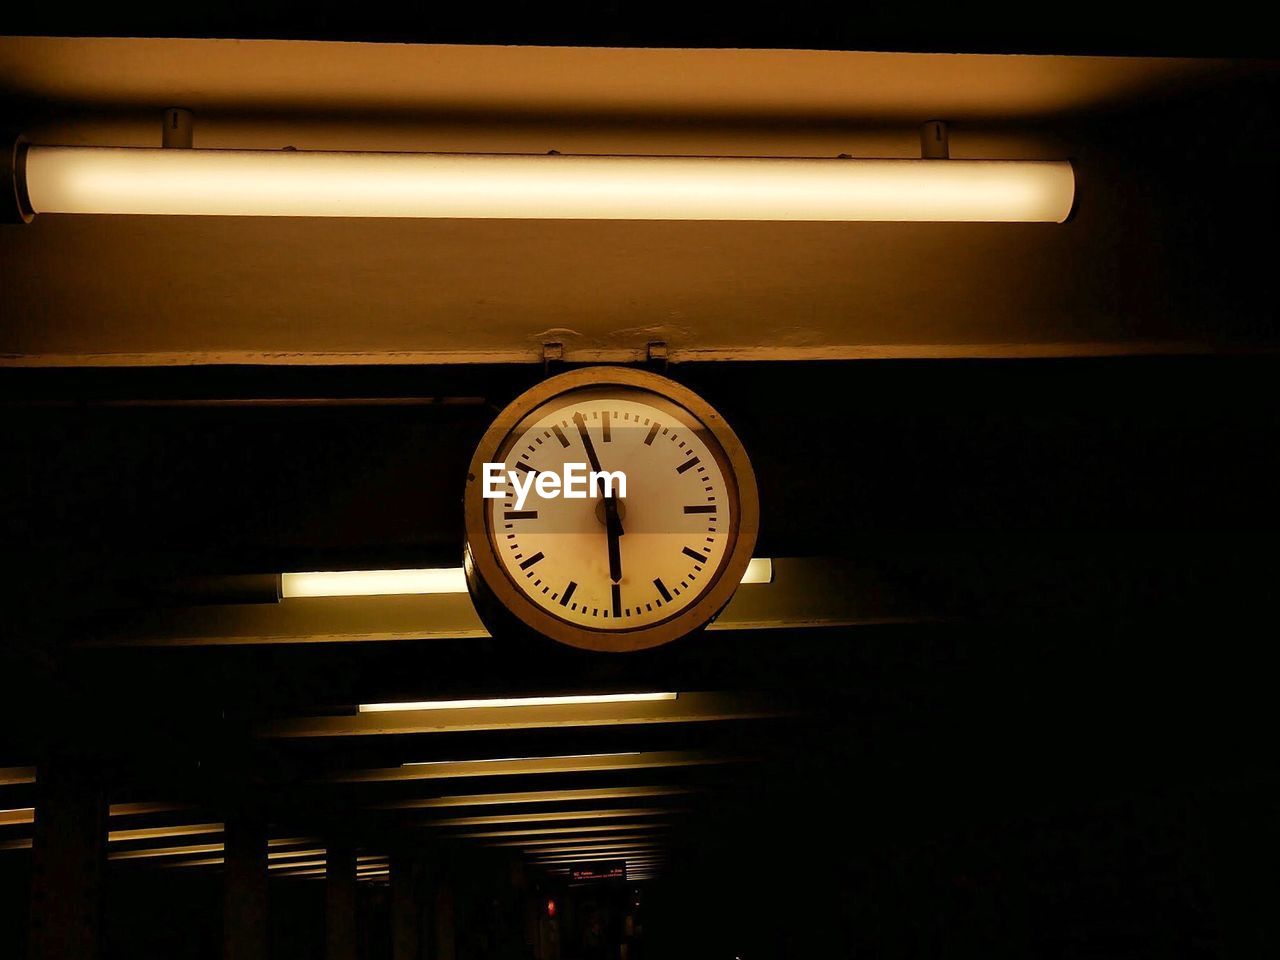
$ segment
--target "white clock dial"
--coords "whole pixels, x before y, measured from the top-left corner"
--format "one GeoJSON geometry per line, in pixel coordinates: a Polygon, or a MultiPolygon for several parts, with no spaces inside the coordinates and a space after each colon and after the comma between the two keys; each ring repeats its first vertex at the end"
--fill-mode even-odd
{"type": "Polygon", "coordinates": [[[721,461],[687,412],[644,390],[584,390],[555,397],[523,418],[499,452],[508,472],[565,474],[566,463],[592,465],[593,455],[602,471],[625,473],[626,493],[611,503],[601,495],[578,499],[539,496],[535,488],[520,505],[509,481],[506,498],[486,500],[486,523],[494,554],[515,588],[549,614],[565,622],[597,631],[626,631],[659,624],[688,608],[710,589],[727,560],[732,546],[733,506],[721,461]],[[617,536],[611,530],[609,508],[616,508],[617,536]]]}

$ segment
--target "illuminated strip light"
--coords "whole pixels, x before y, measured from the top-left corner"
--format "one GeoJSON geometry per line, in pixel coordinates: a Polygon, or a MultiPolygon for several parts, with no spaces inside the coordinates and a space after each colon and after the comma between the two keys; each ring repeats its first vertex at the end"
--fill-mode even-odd
{"type": "Polygon", "coordinates": [[[531,707],[662,701],[675,701],[679,695],[674,692],[655,692],[651,693],[635,693],[528,697],[379,703],[361,704],[358,709],[360,713],[380,712],[531,707]]]}
{"type": "Polygon", "coordinates": [[[575,859],[570,856],[555,856],[549,859],[532,861],[536,867],[555,867],[559,864],[584,863],[608,863],[615,860],[625,860],[633,867],[644,867],[651,864],[667,863],[667,858],[662,854],[627,854],[620,856],[609,854],[594,854],[575,859]]]}
{"type": "Polygon", "coordinates": [[[557,848],[552,850],[524,851],[531,855],[531,862],[542,864],[556,861],[569,862],[574,860],[645,859],[663,858],[667,856],[666,847],[655,845],[609,844],[590,848],[557,848]]]}
{"type": "Polygon", "coordinates": [[[21,144],[12,186],[25,201],[23,213],[170,215],[641,220],[806,221],[1063,222],[1074,204],[1075,178],[1069,161],[511,155],[378,153],[49,146],[21,144]]]}
{"type": "Polygon", "coordinates": [[[182,836],[193,836],[224,833],[224,826],[221,822],[200,824],[177,825],[160,827],[127,829],[110,831],[108,835],[109,841],[114,842],[182,836]]]}
{"type": "Polygon", "coordinates": [[[434,827],[476,826],[519,823],[607,819],[615,819],[633,817],[663,816],[678,812],[670,809],[646,808],[618,808],[580,811],[559,811],[517,814],[436,819],[428,821],[434,827]]]}
{"type": "MultiPolygon", "coordinates": [[[[285,573],[281,575],[281,597],[286,599],[297,598],[439,594],[464,594],[468,592],[463,567],[439,568],[285,573]]],[[[773,581],[773,566],[771,558],[752,558],[749,563],[741,584],[767,584],[773,581]]]]}
{"type": "MultiPolygon", "coordinates": [[[[113,817],[131,816],[174,811],[185,809],[183,805],[168,803],[125,803],[110,805],[109,814],[113,817]]],[[[16,825],[33,823],[35,818],[35,807],[25,807],[23,808],[0,809],[0,825],[16,825]]]]}
{"type": "Polygon", "coordinates": [[[399,767],[346,771],[328,777],[331,782],[354,783],[467,778],[498,776],[573,773],[637,769],[669,768],[731,763],[741,759],[730,756],[710,755],[689,751],[631,752],[516,758],[430,761],[407,763],[399,767]]]}
{"type": "Polygon", "coordinates": [[[539,855],[567,854],[592,853],[603,853],[616,854],[616,859],[622,859],[629,853],[651,853],[658,852],[663,848],[661,843],[656,842],[645,844],[607,844],[599,846],[579,847],[568,846],[560,847],[553,847],[538,851],[539,855]]]}
{"type": "Polygon", "coordinates": [[[643,841],[652,839],[652,834],[633,834],[609,835],[590,834],[574,837],[568,837],[556,835],[539,839],[508,841],[494,843],[486,845],[495,848],[528,848],[523,852],[530,853],[540,852],[533,848],[559,844],[579,843],[578,844],[607,842],[612,843],[643,841]]]}
{"type": "Polygon", "coordinates": [[[426,767],[462,764],[519,763],[535,763],[547,761],[562,761],[641,756],[642,751],[630,751],[628,752],[589,754],[560,755],[545,757],[522,757],[480,758],[469,760],[453,761],[449,760],[437,761],[411,761],[401,765],[407,767],[426,767]]]}
{"type": "Polygon", "coordinates": [[[578,859],[568,858],[559,858],[548,860],[535,861],[533,865],[542,868],[557,868],[578,863],[591,864],[625,861],[629,866],[638,869],[661,865],[665,865],[667,861],[662,858],[635,858],[627,856],[618,856],[603,855],[592,857],[586,857],[578,859]]]}
{"type": "MultiPolygon", "coordinates": [[[[169,867],[191,867],[220,865],[224,864],[224,857],[209,857],[164,864],[169,867]]],[[[270,869],[287,869],[300,867],[310,864],[327,864],[325,859],[296,861],[298,860],[278,859],[273,863],[268,864],[270,869]]],[[[381,869],[387,866],[387,857],[360,857],[356,872],[381,869]]],[[[270,859],[282,857],[311,856],[313,851],[300,851],[271,855],[270,859]]]]}
{"type": "Polygon", "coordinates": [[[679,795],[691,792],[688,788],[672,786],[641,786],[594,789],[590,788],[445,796],[441,797],[414,799],[380,804],[376,809],[415,809],[510,805],[515,804],[607,800],[679,795]]]}
{"type": "MultiPolygon", "coordinates": [[[[165,847],[156,847],[113,851],[108,855],[110,859],[129,859],[171,857],[203,853],[224,853],[224,844],[215,843],[165,847]]],[[[267,854],[269,860],[281,860],[307,856],[316,856],[325,855],[326,851],[322,848],[304,850],[276,851],[267,854]]],[[[269,845],[284,844],[298,841],[269,841],[269,845]]]]}
{"type": "Polygon", "coordinates": [[[578,834],[591,834],[608,833],[612,831],[657,831],[666,829],[668,825],[651,823],[625,823],[567,827],[537,828],[514,830],[487,831],[459,834],[455,836],[471,839],[491,839],[526,836],[560,836],[578,834]]]}
{"type": "Polygon", "coordinates": [[[434,594],[464,594],[468,592],[463,567],[450,568],[284,573],[281,578],[281,597],[286,598],[434,594]]]}

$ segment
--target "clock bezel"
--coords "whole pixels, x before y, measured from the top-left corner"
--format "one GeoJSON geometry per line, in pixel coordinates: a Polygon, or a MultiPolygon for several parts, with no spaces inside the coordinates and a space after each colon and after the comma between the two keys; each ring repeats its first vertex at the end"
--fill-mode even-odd
{"type": "Polygon", "coordinates": [[[712,406],[688,388],[652,372],[621,367],[588,367],[551,377],[524,392],[504,408],[482,437],[469,467],[464,502],[466,537],[465,569],[469,589],[482,616],[491,600],[529,630],[571,646],[600,652],[628,652],[662,645],[692,634],[708,625],[733,596],[752,556],[759,527],[758,495],[753,468],[736,434],[712,406]],[[499,461],[515,430],[537,410],[567,394],[583,390],[597,391],[611,387],[646,391],[680,409],[690,419],[690,426],[721,462],[730,508],[731,541],[713,583],[682,610],[655,624],[618,630],[595,629],[570,623],[545,610],[515,584],[497,556],[488,526],[482,487],[483,463],[499,461]]]}

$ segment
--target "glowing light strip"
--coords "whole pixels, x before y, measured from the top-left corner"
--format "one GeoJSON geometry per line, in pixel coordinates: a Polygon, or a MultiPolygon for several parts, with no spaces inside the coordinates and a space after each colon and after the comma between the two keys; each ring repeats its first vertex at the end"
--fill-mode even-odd
{"type": "Polygon", "coordinates": [[[664,701],[675,701],[679,695],[674,692],[638,693],[525,697],[379,703],[360,704],[359,712],[382,712],[530,707],[664,701]]]}
{"type": "Polygon", "coordinates": [[[480,839],[532,836],[566,836],[576,834],[591,834],[608,833],[612,831],[655,831],[666,829],[667,825],[651,823],[628,823],[624,824],[609,824],[582,826],[490,831],[475,832],[455,835],[463,838],[480,839]]]}
{"type": "Polygon", "coordinates": [[[662,816],[677,812],[669,809],[635,808],[619,808],[578,811],[560,811],[487,816],[464,817],[430,820],[431,825],[437,827],[477,826],[520,823],[567,821],[662,816]]]}
{"type": "Polygon", "coordinates": [[[464,594],[468,592],[463,567],[450,568],[284,573],[281,579],[281,597],[286,598],[429,594],[464,594]]]}
{"type": "Polygon", "coordinates": [[[497,842],[487,845],[496,848],[529,848],[524,852],[533,853],[540,852],[533,848],[559,844],[566,844],[575,843],[579,844],[608,842],[613,843],[644,841],[652,839],[652,834],[629,834],[609,835],[589,834],[575,837],[555,835],[539,839],[531,839],[497,842]]]}
{"type": "MultiPolygon", "coordinates": [[[[468,592],[463,567],[436,568],[285,573],[281,575],[281,595],[284,599],[362,596],[449,594],[464,594],[468,592]]],[[[771,558],[752,558],[742,579],[741,584],[767,584],[773,581],[773,566],[771,558]]]]}
{"type": "Polygon", "coordinates": [[[25,156],[25,192],[34,213],[347,217],[418,217],[523,219],[1062,222],[1070,214],[1076,183],[1070,162],[1035,161],[432,154],[45,146],[31,145],[25,156]]]}
{"type": "Polygon", "coordinates": [[[537,757],[522,757],[480,758],[468,760],[414,761],[403,763],[403,767],[423,767],[468,764],[513,763],[537,763],[547,761],[562,761],[641,756],[640,750],[630,752],[589,754],[561,755],[537,757]]]}
{"type": "Polygon", "coordinates": [[[594,789],[590,788],[446,796],[431,798],[414,799],[380,804],[377,809],[415,809],[505,805],[581,801],[608,800],[676,795],[690,793],[688,788],[672,786],[642,786],[594,789]]]}

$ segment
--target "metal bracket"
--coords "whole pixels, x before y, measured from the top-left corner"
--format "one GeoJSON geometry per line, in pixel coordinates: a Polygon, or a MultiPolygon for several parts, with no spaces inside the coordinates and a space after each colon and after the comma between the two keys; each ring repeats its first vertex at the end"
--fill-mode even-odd
{"type": "Polygon", "coordinates": [[[949,137],[948,126],[944,121],[934,120],[925,123],[920,127],[921,155],[923,159],[949,159],[949,137]]]}
{"type": "Polygon", "coordinates": [[[0,223],[22,224],[31,222],[34,216],[26,189],[25,167],[27,144],[21,135],[6,132],[0,140],[0,223]]]}
{"type": "Polygon", "coordinates": [[[542,353],[543,369],[544,377],[551,376],[562,371],[565,365],[564,356],[564,346],[562,342],[544,342],[542,353]]]}
{"type": "Polygon", "coordinates": [[[668,365],[668,349],[666,341],[651,341],[647,344],[646,353],[646,365],[655,372],[666,373],[668,365]]]}
{"type": "Polygon", "coordinates": [[[191,110],[173,107],[165,110],[164,114],[162,132],[162,147],[167,148],[189,149],[193,147],[194,118],[191,110]]]}

